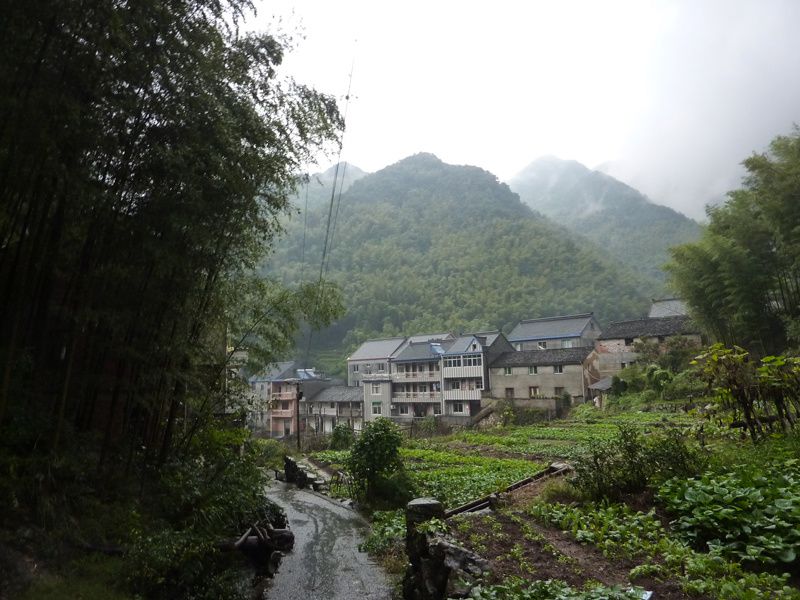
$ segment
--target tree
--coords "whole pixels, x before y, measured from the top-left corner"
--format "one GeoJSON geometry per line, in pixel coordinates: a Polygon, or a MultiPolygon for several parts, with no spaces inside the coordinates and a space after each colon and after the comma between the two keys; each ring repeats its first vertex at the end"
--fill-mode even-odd
{"type": "Polygon", "coordinates": [[[367,423],[352,447],[347,466],[351,474],[363,490],[367,498],[371,498],[379,481],[389,476],[401,468],[402,464],[400,458],[399,450],[402,443],[402,437],[397,427],[389,419],[379,418],[377,420],[367,423]]]}
{"type": "Polygon", "coordinates": [[[101,464],[136,455],[143,446],[145,459],[159,461],[187,443],[196,428],[184,426],[186,414],[209,415],[223,388],[226,332],[256,325],[250,342],[272,356],[285,347],[303,315],[317,326],[337,315],[335,297],[329,309],[311,309],[329,296],[309,289],[283,290],[275,282],[253,285],[251,273],[272,245],[301,165],[326,144],[335,141],[342,124],[334,100],[279,75],[284,49],[280,37],[240,33],[238,26],[252,6],[248,0],[136,0],[90,0],[78,3],[46,2],[8,4],[0,26],[0,425],[24,421],[30,415],[40,416],[54,451],[68,429],[99,431],[103,437],[101,464]],[[246,322],[257,304],[268,318],[246,322]]]}
{"type": "Polygon", "coordinates": [[[763,355],[785,349],[788,344],[800,344],[800,211],[797,200],[800,190],[800,130],[796,126],[791,135],[774,138],[767,153],[754,155],[743,162],[748,172],[742,189],[730,192],[725,205],[707,208],[709,224],[700,242],[676,247],[672,251],[672,260],[667,266],[673,285],[688,303],[697,322],[717,339],[728,345],[738,344],[763,355]]]}

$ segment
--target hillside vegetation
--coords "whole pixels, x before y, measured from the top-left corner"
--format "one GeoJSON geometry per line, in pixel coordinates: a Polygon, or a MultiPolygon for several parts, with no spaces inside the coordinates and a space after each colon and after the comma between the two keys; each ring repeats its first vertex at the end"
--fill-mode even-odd
{"type": "Polygon", "coordinates": [[[553,157],[544,157],[535,161],[508,182],[511,189],[519,194],[523,202],[572,231],[596,243],[622,264],[650,281],[649,294],[658,295],[664,292],[665,276],[662,267],[669,257],[668,248],[697,240],[702,229],[696,222],[669,208],[651,202],[637,190],[603,173],[591,170],[576,161],[563,160],[553,157]]]}
{"type": "MultiPolygon", "coordinates": [[[[525,206],[513,192],[490,173],[477,167],[447,165],[431,154],[418,154],[356,181],[344,195],[332,228],[333,241],[326,276],[341,286],[348,314],[332,327],[313,338],[316,352],[341,347],[338,362],[322,365],[332,372],[341,367],[345,351],[371,337],[445,330],[480,330],[511,327],[520,318],[592,311],[603,321],[639,316],[646,311],[645,283],[630,271],[615,264],[604,254],[525,206]]],[[[321,252],[327,224],[327,212],[324,207],[309,211],[303,252],[303,216],[288,223],[288,235],[270,261],[269,270],[287,282],[318,276],[321,252]]]]}

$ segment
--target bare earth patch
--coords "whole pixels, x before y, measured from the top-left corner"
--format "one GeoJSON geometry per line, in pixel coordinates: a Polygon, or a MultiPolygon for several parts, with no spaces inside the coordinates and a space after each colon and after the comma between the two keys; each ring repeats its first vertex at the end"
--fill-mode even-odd
{"type": "Polygon", "coordinates": [[[492,583],[498,583],[510,576],[516,576],[531,581],[536,580],[559,579],[576,588],[581,588],[588,582],[596,581],[608,586],[618,585],[625,587],[636,585],[655,592],[654,597],[660,600],[681,600],[695,597],[683,592],[677,582],[639,578],[636,582],[629,579],[630,570],[638,564],[628,560],[612,560],[590,545],[577,542],[568,534],[539,524],[521,510],[540,493],[546,481],[539,481],[519,489],[509,495],[508,504],[499,511],[463,515],[450,519],[450,532],[461,544],[490,561],[492,583]]]}

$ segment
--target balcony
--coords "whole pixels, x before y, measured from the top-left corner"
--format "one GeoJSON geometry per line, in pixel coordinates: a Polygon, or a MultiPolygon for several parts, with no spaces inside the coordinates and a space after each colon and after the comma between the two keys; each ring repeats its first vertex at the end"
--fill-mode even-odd
{"type": "Polygon", "coordinates": [[[411,372],[407,371],[405,372],[393,372],[391,375],[393,382],[415,382],[440,381],[440,371],[421,371],[411,372]]]}
{"type": "Polygon", "coordinates": [[[337,416],[342,417],[362,417],[362,412],[360,407],[346,408],[340,406],[339,411],[337,416]]]}
{"type": "Polygon", "coordinates": [[[399,403],[414,402],[440,402],[442,398],[441,392],[435,391],[431,391],[427,392],[397,392],[393,393],[391,401],[392,403],[401,402],[399,403]]]}
{"type": "Polygon", "coordinates": [[[443,376],[446,378],[474,378],[483,376],[483,366],[462,366],[460,367],[443,367],[443,376]]]}
{"type": "Polygon", "coordinates": [[[295,411],[292,409],[273,409],[269,412],[273,418],[291,418],[295,416],[295,411]]]}
{"type": "Polygon", "coordinates": [[[385,372],[367,373],[362,373],[361,378],[362,381],[366,382],[378,380],[389,380],[391,377],[390,373],[383,371],[385,372]]]}
{"type": "Polygon", "coordinates": [[[271,400],[275,401],[276,400],[294,400],[296,397],[296,391],[284,391],[282,392],[275,392],[271,394],[271,400]]]}
{"type": "Polygon", "coordinates": [[[481,390],[457,389],[459,390],[444,390],[444,400],[448,401],[457,400],[469,401],[472,400],[480,400],[482,392],[481,390]]]}

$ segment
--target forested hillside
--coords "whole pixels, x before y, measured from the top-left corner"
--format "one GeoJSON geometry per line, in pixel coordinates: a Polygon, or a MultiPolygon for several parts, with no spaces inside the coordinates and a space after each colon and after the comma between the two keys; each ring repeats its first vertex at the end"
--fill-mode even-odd
{"type": "Polygon", "coordinates": [[[294,199],[294,204],[303,209],[306,204],[310,208],[329,205],[333,183],[336,179],[336,194],[347,191],[352,183],[368,174],[356,166],[345,162],[337,164],[323,172],[310,175],[307,182],[298,190],[297,195],[294,199]]]}
{"type": "Polygon", "coordinates": [[[659,296],[664,290],[665,275],[662,267],[669,257],[668,249],[673,246],[693,241],[700,237],[700,227],[696,222],[669,208],[652,203],[638,191],[606,174],[591,170],[576,161],[567,161],[552,157],[544,157],[535,161],[508,182],[511,189],[519,194],[523,202],[571,230],[586,237],[602,247],[613,257],[639,274],[652,280],[650,294],[659,296]]]}
{"type": "MultiPolygon", "coordinates": [[[[605,256],[525,206],[513,192],[490,173],[476,167],[446,165],[431,154],[417,154],[355,182],[343,196],[335,223],[326,276],[341,286],[348,314],[331,328],[314,336],[314,359],[327,356],[320,364],[332,372],[340,369],[346,352],[368,337],[442,330],[474,330],[511,327],[520,318],[594,310],[601,321],[642,315],[647,305],[641,282],[633,273],[613,264],[605,256]]],[[[291,283],[304,274],[305,279],[318,277],[321,251],[327,225],[325,206],[309,212],[303,253],[303,217],[296,218],[288,224],[289,233],[270,262],[269,270],[291,283]]]]}

